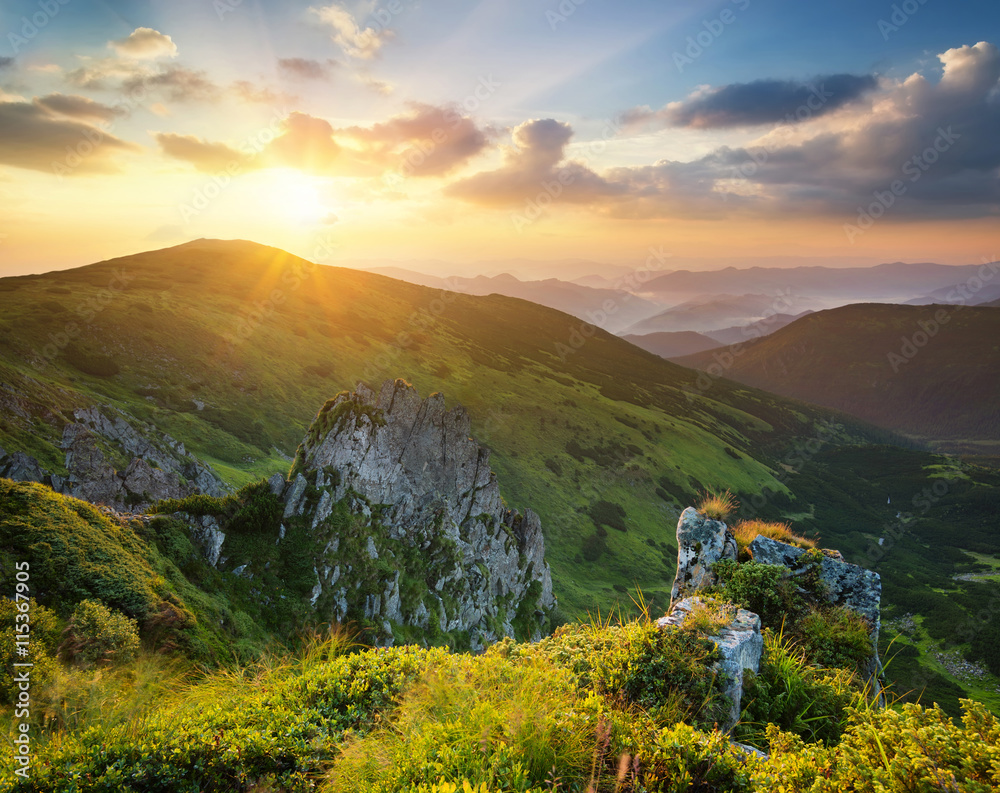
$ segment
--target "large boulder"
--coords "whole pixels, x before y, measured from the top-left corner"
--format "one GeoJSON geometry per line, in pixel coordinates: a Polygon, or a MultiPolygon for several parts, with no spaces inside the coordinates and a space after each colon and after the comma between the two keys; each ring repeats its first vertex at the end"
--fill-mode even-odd
{"type": "MultiPolygon", "coordinates": [[[[872,629],[873,641],[877,643],[880,621],[881,582],[879,574],[859,566],[825,554],[819,562],[820,568],[819,576],[821,594],[830,604],[849,608],[864,617],[872,629]]],[[[807,550],[759,535],[750,544],[749,549],[755,561],[762,564],[781,566],[787,568],[790,575],[802,574],[816,563],[807,555],[807,550]]]]}
{"type": "MultiPolygon", "coordinates": [[[[758,673],[763,646],[760,616],[745,609],[739,609],[726,626],[709,636],[718,646],[722,658],[717,663],[717,677],[730,705],[725,721],[719,725],[719,729],[726,732],[731,731],[740,717],[744,672],[748,669],[754,673],[758,673]]],[[[669,615],[659,619],[658,624],[661,629],[669,626],[682,627],[692,612],[700,606],[711,608],[711,603],[696,596],[684,598],[674,605],[669,615]]]]}
{"type": "MultiPolygon", "coordinates": [[[[879,574],[854,564],[847,563],[840,554],[830,555],[824,553],[819,562],[819,595],[832,605],[846,607],[861,615],[869,625],[869,635],[872,649],[871,654],[860,670],[863,677],[868,681],[871,696],[880,703],[884,702],[882,687],[884,674],[878,651],[880,620],[881,583],[879,574]]],[[[818,563],[804,549],[759,535],[750,544],[748,549],[757,563],[786,567],[789,576],[803,575],[818,563]]]]}
{"type": "Polygon", "coordinates": [[[723,522],[708,518],[690,506],[681,513],[676,530],[678,553],[677,569],[671,593],[671,603],[675,602],[688,595],[717,583],[717,577],[711,568],[712,564],[723,559],[736,560],[738,548],[735,538],[723,522]]]}
{"type": "MultiPolygon", "coordinates": [[[[540,522],[536,513],[511,511],[504,504],[489,462],[490,452],[472,439],[469,414],[460,406],[447,410],[441,393],[422,398],[405,380],[386,381],[378,393],[362,384],[352,393],[344,392],[326,403],[315,419],[297,453],[289,480],[281,490],[285,523],[298,520],[318,535],[331,532],[331,523],[345,508],[365,525],[363,536],[349,537],[335,531],[313,560],[317,578],[312,599],[326,620],[341,621],[357,614],[382,629],[372,640],[389,643],[402,626],[425,627],[432,618],[442,633],[467,635],[472,649],[514,633],[515,621],[523,635],[539,638],[555,603],[540,522]],[[360,575],[366,599],[359,603],[357,595],[360,575]],[[419,569],[411,569],[416,552],[419,569]],[[360,563],[350,554],[362,554],[360,563]]],[[[278,492],[281,482],[270,482],[271,492],[278,492]]]]}

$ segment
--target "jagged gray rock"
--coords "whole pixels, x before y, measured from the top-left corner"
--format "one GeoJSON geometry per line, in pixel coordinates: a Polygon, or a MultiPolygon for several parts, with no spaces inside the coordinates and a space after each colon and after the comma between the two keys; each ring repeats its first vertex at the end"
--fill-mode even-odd
{"type": "MultiPolygon", "coordinates": [[[[758,672],[763,646],[760,616],[750,611],[739,608],[728,624],[716,633],[709,636],[718,646],[722,658],[717,663],[717,673],[724,693],[729,700],[730,706],[726,719],[718,728],[725,732],[731,731],[740,717],[744,671],[748,669],[754,673],[758,672]]],[[[658,620],[659,627],[664,628],[669,626],[682,627],[692,611],[702,605],[712,609],[712,603],[696,595],[683,599],[674,605],[669,615],[658,620]]]]}
{"type": "Polygon", "coordinates": [[[34,481],[49,485],[58,492],[121,510],[143,509],[154,501],[165,498],[179,498],[196,493],[222,497],[229,489],[214,471],[185,450],[184,445],[167,435],[158,438],[151,426],[139,429],[114,407],[75,409],[73,415],[74,421],[63,426],[62,447],[65,451],[66,477],[46,470],[33,458],[21,451],[8,455],[0,452],[0,475],[19,481],[34,481]]]}
{"type": "MultiPolygon", "coordinates": [[[[403,380],[387,381],[378,394],[363,384],[330,400],[318,414],[296,456],[291,480],[283,489],[285,519],[301,518],[313,531],[322,532],[336,503],[344,501],[353,513],[374,526],[371,516],[377,510],[377,525],[356,550],[363,567],[386,564],[398,567],[364,600],[361,610],[366,621],[422,626],[435,611],[441,632],[467,632],[473,649],[515,632],[512,623],[519,610],[529,609],[540,628],[544,614],[554,607],[550,570],[544,558],[544,544],[539,517],[528,509],[522,514],[506,509],[489,462],[489,452],[470,437],[470,418],[462,406],[447,411],[443,395],[434,393],[422,401],[415,389],[403,380]],[[401,595],[399,575],[412,577],[415,571],[399,568],[401,557],[411,553],[420,555],[427,597],[407,599],[401,595]]],[[[328,544],[316,565],[318,570],[336,570],[338,576],[317,574],[320,606],[326,601],[330,619],[343,620],[357,603],[353,601],[351,563],[336,537],[337,550],[328,544]]]]}
{"type": "Polygon", "coordinates": [[[671,603],[677,602],[686,595],[716,584],[718,579],[711,568],[712,563],[725,559],[736,560],[738,548],[735,538],[723,522],[707,518],[691,506],[682,512],[677,525],[678,560],[676,573],[671,593],[671,603]]]}
{"type": "MultiPolygon", "coordinates": [[[[876,643],[880,624],[881,583],[879,574],[839,559],[825,555],[820,562],[820,580],[825,597],[831,604],[848,607],[865,617],[871,626],[876,643]]],[[[804,558],[807,550],[759,535],[750,543],[749,548],[754,560],[759,563],[786,567],[793,574],[804,570],[813,563],[804,558]]]]}
{"type": "MultiPolygon", "coordinates": [[[[881,582],[879,574],[843,560],[842,555],[838,553],[834,556],[825,554],[819,562],[819,578],[821,595],[831,604],[848,608],[864,617],[869,626],[869,635],[872,646],[872,655],[860,671],[872,686],[872,696],[882,702],[882,685],[883,671],[878,652],[878,642],[880,630],[880,614],[881,582]]],[[[805,549],[758,535],[748,546],[755,562],[785,567],[792,576],[804,573],[816,563],[807,559],[805,549]]]]}

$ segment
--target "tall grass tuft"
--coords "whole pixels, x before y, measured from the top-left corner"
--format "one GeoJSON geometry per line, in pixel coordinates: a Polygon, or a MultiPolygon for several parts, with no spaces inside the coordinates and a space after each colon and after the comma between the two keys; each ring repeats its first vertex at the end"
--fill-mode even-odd
{"type": "Polygon", "coordinates": [[[697,506],[697,511],[706,517],[714,520],[725,521],[739,508],[739,502],[729,489],[722,492],[711,490],[706,491],[697,506]]]}
{"type": "Polygon", "coordinates": [[[755,519],[739,521],[731,528],[740,550],[747,548],[754,539],[759,535],[802,548],[809,549],[815,548],[817,544],[816,540],[804,537],[792,531],[790,525],[785,522],[769,522],[755,519]]]}

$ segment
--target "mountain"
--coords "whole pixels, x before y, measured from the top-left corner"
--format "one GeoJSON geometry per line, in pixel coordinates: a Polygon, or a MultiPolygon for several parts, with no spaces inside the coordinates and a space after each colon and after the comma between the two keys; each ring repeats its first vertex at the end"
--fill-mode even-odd
{"type": "Polygon", "coordinates": [[[953,304],[983,305],[1000,299],[1000,283],[983,283],[979,280],[980,288],[972,292],[972,286],[978,283],[974,280],[964,292],[957,290],[953,287],[947,287],[935,290],[927,295],[906,301],[908,305],[953,304]]]}
{"type": "Polygon", "coordinates": [[[795,315],[787,314],[779,314],[769,315],[747,325],[739,325],[706,332],[705,335],[715,340],[722,345],[727,345],[750,340],[776,331],[802,317],[813,312],[808,310],[795,315]]]}
{"type": "Polygon", "coordinates": [[[753,323],[764,332],[787,316],[787,309],[794,306],[802,313],[819,305],[815,300],[786,295],[775,297],[764,294],[706,294],[673,306],[647,318],[642,319],[626,328],[622,335],[642,335],[658,332],[695,331],[708,335],[721,329],[724,334],[731,332],[732,327],[742,328],[753,323]]]}
{"type": "Polygon", "coordinates": [[[452,276],[443,278],[396,267],[379,267],[370,271],[429,287],[474,295],[498,294],[520,298],[565,312],[614,333],[660,311],[662,305],[643,298],[626,289],[618,288],[596,288],[554,278],[523,281],[508,272],[489,277],[481,275],[471,278],[452,276]]]}
{"type": "Polygon", "coordinates": [[[722,343],[706,335],[690,331],[677,331],[673,332],[660,332],[642,335],[624,335],[622,338],[654,354],[666,359],[684,356],[716,348],[722,343]]]}
{"type": "Polygon", "coordinates": [[[980,278],[997,272],[1000,268],[999,263],[953,266],[930,263],[912,263],[894,262],[871,267],[830,268],[824,266],[780,268],[775,267],[727,268],[710,271],[678,270],[652,279],[645,286],[645,292],[652,297],[670,302],[705,294],[741,294],[796,295],[806,298],[819,298],[829,301],[823,308],[853,302],[901,302],[926,295],[938,289],[948,289],[970,283],[970,279],[980,278]]]}
{"type": "MultiPolygon", "coordinates": [[[[555,593],[565,614],[577,615],[622,598],[626,585],[639,584],[651,599],[667,599],[674,563],[672,541],[661,527],[675,519],[681,505],[709,486],[747,494],[786,491],[777,463],[800,438],[815,438],[818,426],[836,425],[826,438],[882,437],[856,421],[724,382],[706,393],[699,393],[695,374],[566,314],[516,298],[450,293],[352,269],[316,265],[276,249],[245,242],[201,240],[178,246],[55,273],[0,279],[0,445],[6,452],[0,470],[17,454],[32,458],[41,479],[68,478],[66,427],[83,423],[76,411],[104,418],[85,425],[107,464],[90,467],[93,472],[126,471],[142,454],[126,440],[135,432],[153,446],[191,454],[232,488],[288,471],[296,448],[321,404],[340,391],[403,377],[426,395],[441,390],[468,410],[473,436],[492,450],[491,464],[507,502],[532,506],[541,517],[555,593]]],[[[140,491],[127,491],[135,509],[150,500],[140,491]]],[[[191,479],[179,468],[179,484],[191,479]]]]}
{"type": "Polygon", "coordinates": [[[637,266],[600,262],[582,259],[542,260],[522,258],[475,260],[459,262],[420,259],[406,260],[362,259],[338,259],[339,266],[368,271],[394,270],[419,273],[442,278],[456,277],[473,278],[482,275],[489,277],[505,273],[511,274],[521,280],[560,279],[566,281],[573,281],[578,278],[592,276],[599,280],[596,285],[607,287],[635,272],[637,266]]]}
{"type": "Polygon", "coordinates": [[[871,422],[933,443],[937,448],[983,454],[1000,452],[1000,404],[995,397],[1000,391],[1000,315],[993,308],[858,304],[811,314],[770,335],[749,343],[683,358],[680,362],[703,370],[720,366],[727,378],[846,412],[871,422]]]}

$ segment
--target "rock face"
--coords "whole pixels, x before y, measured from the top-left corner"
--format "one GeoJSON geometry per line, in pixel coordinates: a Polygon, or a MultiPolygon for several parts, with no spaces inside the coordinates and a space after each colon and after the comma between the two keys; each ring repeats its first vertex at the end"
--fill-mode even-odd
{"type": "MultiPolygon", "coordinates": [[[[838,552],[825,552],[818,562],[804,549],[759,535],[748,546],[755,562],[787,568],[786,577],[799,577],[819,565],[819,589],[827,602],[854,610],[867,620],[873,653],[860,671],[871,684],[872,696],[882,701],[881,683],[883,675],[878,653],[881,587],[879,574],[846,562],[838,552]]],[[[733,535],[724,523],[705,518],[693,508],[687,508],[681,515],[677,527],[678,549],[678,566],[673,586],[671,619],[687,601],[681,599],[719,583],[711,569],[711,564],[722,559],[737,560],[737,546],[733,535]]]]}
{"type": "MultiPolygon", "coordinates": [[[[739,609],[731,621],[717,633],[710,636],[717,644],[722,657],[717,663],[718,678],[721,682],[723,690],[730,702],[730,708],[725,723],[719,725],[719,729],[725,732],[731,731],[740,717],[744,671],[748,669],[758,673],[763,644],[760,616],[745,609],[739,609]]],[[[701,597],[693,596],[684,599],[674,605],[670,614],[657,622],[662,629],[668,626],[682,626],[692,611],[705,602],[701,597]]]]}
{"type": "MultiPolygon", "coordinates": [[[[868,622],[873,654],[861,673],[871,682],[875,695],[881,700],[881,680],[883,672],[878,653],[878,641],[880,629],[880,613],[881,583],[879,574],[856,565],[847,563],[839,553],[835,557],[824,556],[820,563],[819,581],[827,601],[833,605],[846,607],[858,613],[868,622]]],[[[800,575],[808,570],[814,563],[805,558],[806,550],[759,535],[750,543],[749,550],[758,563],[787,567],[790,576],[800,575]]]]}
{"type": "Polygon", "coordinates": [[[167,435],[156,437],[151,430],[141,431],[115,408],[107,407],[102,410],[95,408],[83,408],[73,411],[74,420],[63,427],[62,446],[65,451],[66,476],[44,470],[34,458],[20,452],[9,455],[0,452],[0,475],[18,481],[34,481],[49,485],[58,492],[121,510],[141,510],[154,501],[165,498],[180,498],[197,492],[220,497],[227,492],[226,486],[211,469],[186,452],[183,445],[167,435]]]}
{"type": "Polygon", "coordinates": [[[286,523],[298,520],[316,534],[330,533],[322,553],[314,559],[316,582],[311,599],[324,618],[342,621],[354,614],[383,629],[377,640],[389,643],[400,626],[434,627],[443,634],[467,635],[471,649],[513,633],[515,624],[534,637],[540,636],[547,612],[554,606],[549,568],[544,558],[544,545],[539,518],[533,512],[515,513],[503,505],[496,478],[489,466],[489,452],[470,437],[470,418],[463,407],[446,410],[443,396],[435,393],[422,401],[414,388],[401,380],[385,382],[378,394],[361,384],[354,393],[343,392],[323,406],[298,451],[288,482],[270,481],[271,492],[281,492],[286,523]],[[345,509],[365,525],[361,536],[351,536],[331,528],[345,509]],[[363,587],[358,580],[359,570],[367,570],[363,587]],[[363,603],[357,603],[360,590],[366,592],[363,603]]]}
{"type": "Polygon", "coordinates": [[[682,512],[677,527],[678,559],[677,570],[671,593],[671,603],[677,602],[686,595],[716,584],[718,580],[710,568],[714,562],[725,559],[736,560],[738,548],[735,538],[724,523],[707,518],[690,506],[682,512]]]}

